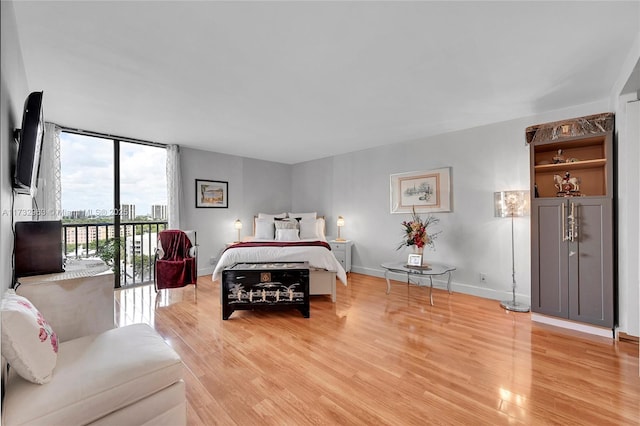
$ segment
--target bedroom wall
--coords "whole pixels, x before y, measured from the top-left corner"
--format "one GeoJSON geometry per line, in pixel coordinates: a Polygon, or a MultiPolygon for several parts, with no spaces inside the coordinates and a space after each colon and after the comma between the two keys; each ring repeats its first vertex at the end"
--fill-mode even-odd
{"type": "Polygon", "coordinates": [[[333,161],[322,161],[306,162],[304,167],[292,167],[291,191],[292,195],[292,212],[309,212],[316,211],[318,215],[325,216],[326,226],[326,232],[329,235],[336,235],[335,223],[339,212],[333,215],[334,210],[333,206],[334,200],[333,192],[326,189],[333,188],[333,161]]]}
{"type": "MultiPolygon", "coordinates": [[[[23,104],[29,92],[26,77],[16,26],[13,3],[2,1],[0,5],[1,18],[0,77],[1,81],[0,100],[0,275],[0,289],[3,293],[10,286],[12,275],[12,259],[13,239],[11,219],[12,175],[17,147],[13,140],[13,129],[21,126],[21,120],[23,104]]],[[[17,195],[15,199],[14,210],[28,209],[32,206],[29,196],[17,195]]],[[[28,219],[23,217],[15,219],[28,219]]]]}
{"type": "MultiPolygon", "coordinates": [[[[453,290],[494,299],[509,299],[511,287],[511,229],[509,219],[494,218],[493,192],[503,190],[529,188],[529,149],[525,145],[524,132],[526,127],[533,124],[608,111],[608,102],[604,100],[593,104],[436,136],[428,138],[385,146],[294,165],[292,173],[292,203],[294,209],[317,210],[327,215],[328,235],[336,235],[335,217],[343,215],[346,223],[341,232],[343,237],[354,240],[352,263],[353,271],[376,276],[384,276],[379,263],[390,260],[405,260],[410,249],[395,250],[402,238],[400,223],[410,217],[406,214],[390,214],[389,174],[451,167],[453,212],[436,214],[440,221],[438,227],[443,233],[437,237],[435,251],[426,250],[425,255],[429,260],[450,263],[458,267],[453,277],[453,290]],[[480,283],[480,272],[487,275],[486,283],[480,283]]],[[[515,220],[517,298],[530,304],[530,217],[515,220]]]]}
{"type": "Polygon", "coordinates": [[[198,275],[212,274],[215,262],[226,244],[237,240],[237,232],[234,227],[235,220],[240,219],[244,225],[240,236],[252,235],[253,215],[262,212],[277,212],[288,211],[291,206],[291,166],[279,163],[252,159],[181,147],[181,159],[183,198],[183,204],[181,212],[182,229],[196,229],[199,247],[198,275]],[[228,181],[228,208],[195,208],[195,179],[228,181]]]}

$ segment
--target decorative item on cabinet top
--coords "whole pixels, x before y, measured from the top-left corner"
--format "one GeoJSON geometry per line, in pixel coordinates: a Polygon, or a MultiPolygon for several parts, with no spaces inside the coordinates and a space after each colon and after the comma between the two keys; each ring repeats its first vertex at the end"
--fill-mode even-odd
{"type": "Polygon", "coordinates": [[[559,175],[554,175],[555,186],[558,190],[557,197],[570,197],[580,196],[584,195],[580,193],[580,177],[572,177],[568,171],[563,176],[559,175]]]}
{"type": "Polygon", "coordinates": [[[560,140],[564,138],[604,133],[613,130],[614,124],[614,113],[602,113],[593,115],[547,123],[531,126],[527,128],[525,134],[527,143],[531,143],[541,141],[549,141],[560,140]]]}

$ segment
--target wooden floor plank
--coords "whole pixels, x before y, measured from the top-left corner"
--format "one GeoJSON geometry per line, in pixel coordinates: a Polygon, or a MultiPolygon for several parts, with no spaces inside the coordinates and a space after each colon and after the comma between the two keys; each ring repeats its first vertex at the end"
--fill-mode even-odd
{"type": "Polygon", "coordinates": [[[116,291],[118,325],[142,322],[151,324],[181,356],[185,365],[189,425],[325,425],[524,424],[637,425],[640,417],[640,383],[637,342],[617,341],[532,322],[530,314],[507,312],[496,301],[434,289],[434,306],[429,306],[429,290],[396,282],[387,296],[385,279],[350,273],[348,287],[339,285],[336,304],[325,296],[311,298],[311,317],[305,320],[297,310],[278,312],[235,311],[227,322],[221,319],[219,284],[208,277],[199,277],[197,290],[192,286],[155,293],[150,285],[116,291]]]}

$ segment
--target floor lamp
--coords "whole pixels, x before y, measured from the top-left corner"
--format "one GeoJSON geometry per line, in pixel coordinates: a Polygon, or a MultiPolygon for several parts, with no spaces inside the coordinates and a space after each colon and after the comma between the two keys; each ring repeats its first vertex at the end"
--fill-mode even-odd
{"type": "Polygon", "coordinates": [[[524,216],[529,212],[529,191],[503,191],[494,193],[495,207],[495,217],[510,217],[511,221],[512,276],[512,300],[508,301],[502,301],[501,306],[509,311],[522,312],[529,312],[530,308],[528,305],[520,303],[516,301],[515,257],[514,232],[514,218],[524,216]]]}

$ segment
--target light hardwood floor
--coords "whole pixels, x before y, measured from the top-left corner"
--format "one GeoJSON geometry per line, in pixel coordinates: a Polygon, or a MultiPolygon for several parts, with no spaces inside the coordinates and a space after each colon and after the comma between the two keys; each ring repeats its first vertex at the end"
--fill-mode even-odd
{"type": "Polygon", "coordinates": [[[305,320],[298,311],[272,312],[237,311],[226,322],[221,319],[219,283],[200,276],[196,295],[193,287],[161,291],[157,296],[150,286],[116,291],[119,325],[140,322],[150,323],[180,355],[186,366],[189,425],[422,425],[431,424],[482,425],[521,424],[638,425],[640,417],[640,384],[637,344],[583,334],[532,322],[529,314],[505,312],[496,301],[434,289],[434,306],[428,305],[428,289],[395,282],[388,296],[384,279],[351,273],[348,288],[339,284],[336,304],[327,297],[311,297],[311,317],[305,320]]]}

